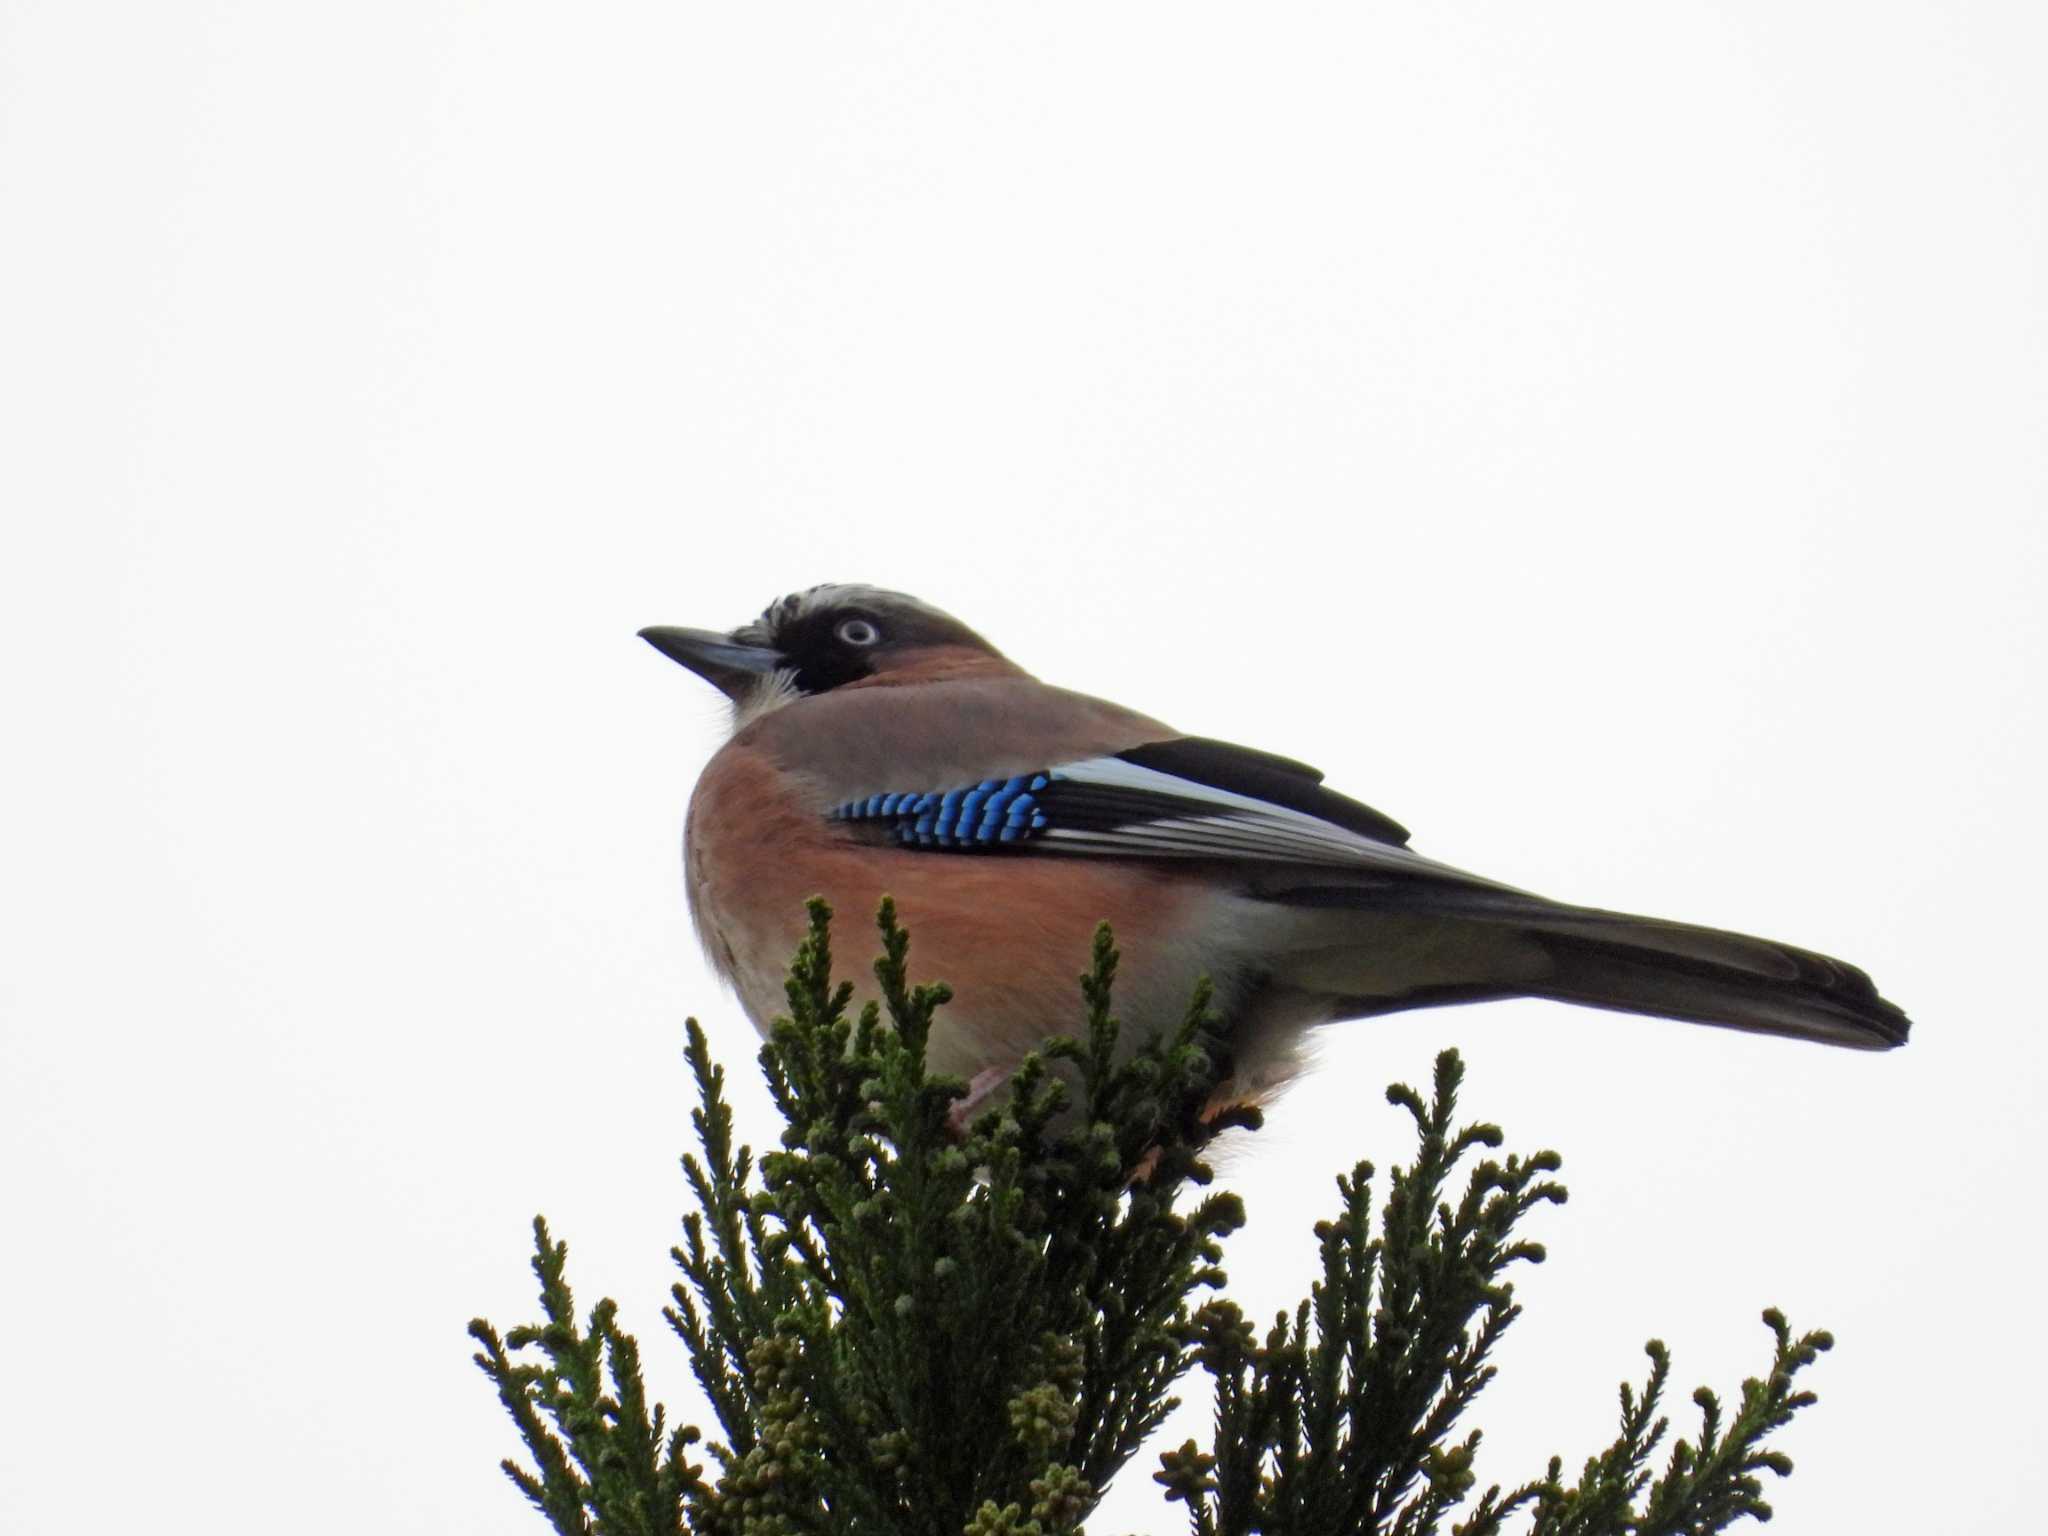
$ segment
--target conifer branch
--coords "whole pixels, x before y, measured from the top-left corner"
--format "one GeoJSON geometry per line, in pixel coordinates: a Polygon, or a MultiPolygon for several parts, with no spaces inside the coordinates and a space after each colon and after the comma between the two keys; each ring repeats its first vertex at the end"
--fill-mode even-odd
{"type": "Polygon", "coordinates": [[[1654,1340],[1643,1387],[1622,1386],[1619,1435],[1568,1488],[1554,1459],[1542,1480],[1474,1495],[1479,1432],[1463,1423],[1519,1310],[1510,1273],[1544,1251],[1516,1234],[1526,1216],[1565,1199],[1555,1153],[1499,1157],[1500,1129],[1457,1119],[1460,1057],[1438,1056],[1429,1098],[1398,1084],[1387,1095],[1414,1123],[1416,1156],[1388,1173],[1376,1220],[1372,1164],[1336,1179],[1338,1210],[1316,1228],[1320,1277],[1262,1338],[1223,1291],[1222,1240],[1245,1219],[1236,1195],[1211,1191],[1205,1147],[1224,1128],[1257,1126],[1256,1111],[1228,1107],[1226,1032],[1203,985],[1177,1030],[1127,1050],[1111,1005],[1118,954],[1105,926],[1081,982],[1081,1029],[1024,1060],[999,1100],[977,1104],[965,1082],[928,1071],[925,1049],[948,990],[911,981],[909,938],[882,904],[876,999],[853,1012],[854,988],[833,978],[829,909],[814,901],[779,1019],[758,1058],[784,1131],[761,1158],[736,1141],[722,1073],[694,1019],[684,1053],[698,1092],[677,1282],[666,1310],[722,1434],[706,1448],[716,1475],[688,1459],[701,1434],[647,1400],[637,1344],[606,1299],[578,1323],[562,1244],[536,1218],[534,1267],[544,1321],[500,1334],[480,1319],[469,1333],[531,1460],[503,1468],[560,1536],[1078,1536],[1105,1488],[1173,1408],[1178,1381],[1198,1367],[1215,1388],[1215,1437],[1163,1453],[1157,1480],[1196,1536],[1352,1534],[1498,1536],[1514,1521],[1533,1536],[1690,1536],[1769,1516],[1760,1477],[1791,1466],[1766,1440],[1814,1399],[1793,1382],[1832,1341],[1764,1314],[1777,1342],[1770,1375],[1746,1382],[1732,1417],[1702,1388],[1700,1431],[1653,1471],[1671,1362],[1654,1340]]]}

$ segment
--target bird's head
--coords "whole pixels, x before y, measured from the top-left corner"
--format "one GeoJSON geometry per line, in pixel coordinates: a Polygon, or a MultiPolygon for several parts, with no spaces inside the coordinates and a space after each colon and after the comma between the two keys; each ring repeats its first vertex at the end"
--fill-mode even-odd
{"type": "Polygon", "coordinates": [[[864,585],[829,583],[778,599],[757,619],[728,633],[667,626],[650,627],[639,632],[655,649],[709,681],[732,701],[738,724],[798,699],[845,687],[923,682],[955,677],[1020,673],[995,648],[957,619],[910,596],[864,585]]]}

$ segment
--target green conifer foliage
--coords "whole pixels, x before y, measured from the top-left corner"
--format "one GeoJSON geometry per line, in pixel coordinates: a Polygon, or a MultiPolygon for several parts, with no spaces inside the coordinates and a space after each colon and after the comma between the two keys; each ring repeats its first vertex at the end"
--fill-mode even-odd
{"type": "Polygon", "coordinates": [[[1393,1171],[1375,1224],[1369,1163],[1338,1180],[1339,1214],[1319,1226],[1322,1278],[1261,1340],[1222,1290],[1220,1240],[1244,1220],[1236,1196],[1212,1192],[1203,1147],[1224,1128],[1258,1124],[1255,1111],[1208,1111],[1226,1061],[1204,987],[1173,1034],[1124,1053],[1110,1007],[1117,955],[1105,927],[1081,983],[1083,1030],[1029,1058],[998,1102],[975,1106],[966,1083],[926,1071],[926,1043],[946,988],[909,984],[907,938],[884,903],[878,1003],[851,1014],[852,986],[832,982],[829,910],[819,901],[788,981],[789,1008],[759,1058],[784,1125],[780,1147],[759,1157],[735,1143],[723,1075],[693,1019],[686,1054],[700,1097],[673,1304],[667,1311],[722,1431],[693,1463],[702,1434],[647,1402],[636,1344],[605,1299],[580,1321],[565,1277],[566,1249],[537,1218],[534,1266],[545,1321],[500,1333],[477,1319],[478,1356],[531,1457],[504,1469],[561,1536],[1076,1536],[1111,1480],[1176,1404],[1174,1384],[1196,1367],[1214,1380],[1215,1440],[1166,1452],[1155,1476],[1196,1536],[1499,1533],[1512,1527],[1545,1536],[1717,1532],[1743,1517],[1769,1518],[1758,1474],[1791,1468],[1763,1439],[1813,1399],[1792,1381],[1831,1342],[1765,1314],[1778,1342],[1770,1377],[1746,1383],[1732,1418],[1702,1389],[1702,1429],[1653,1472],[1669,1358],[1655,1341],[1645,1388],[1621,1388],[1621,1434],[1567,1487],[1555,1460],[1542,1480],[1474,1496],[1477,1435],[1462,1418],[1491,1375],[1490,1352],[1519,1312],[1507,1271],[1543,1253],[1513,1233],[1535,1206],[1563,1201],[1555,1153],[1495,1159],[1499,1129],[1455,1122],[1461,1063],[1453,1051],[1438,1058],[1432,1096],[1390,1088],[1419,1133],[1414,1163],[1393,1171]]]}

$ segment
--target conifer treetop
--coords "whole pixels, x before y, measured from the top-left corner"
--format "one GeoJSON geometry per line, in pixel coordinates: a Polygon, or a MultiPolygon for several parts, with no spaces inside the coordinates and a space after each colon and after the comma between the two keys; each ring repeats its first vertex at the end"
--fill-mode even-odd
{"type": "Polygon", "coordinates": [[[1376,1222],[1370,1163],[1338,1179],[1338,1211],[1317,1227],[1321,1278],[1262,1338],[1223,1292],[1222,1240],[1244,1222],[1238,1197],[1214,1189],[1204,1149],[1224,1129],[1257,1127],[1256,1110],[1211,1108],[1227,1070],[1227,1032],[1200,986],[1180,1027],[1125,1054],[1111,1005],[1118,952],[1104,926],[1081,981],[1080,1030],[1026,1059],[1000,1101],[968,1109],[968,1084],[926,1070],[926,1042],[948,990],[910,982],[908,937],[883,903],[877,999],[853,1013],[851,984],[833,981],[829,908],[814,901],[780,1018],[758,1058],[784,1126],[779,1147],[758,1157],[736,1141],[723,1075],[696,1020],[687,1024],[697,1150],[682,1160],[690,1196],[668,1316],[719,1427],[711,1442],[646,1398],[638,1345],[607,1298],[580,1321],[566,1277],[566,1246],[536,1217],[534,1263],[544,1321],[500,1333],[480,1318],[469,1331],[530,1458],[503,1467],[560,1536],[1079,1536],[1104,1490],[1177,1404],[1175,1385],[1193,1368],[1212,1378],[1217,1404],[1213,1443],[1167,1450],[1154,1477],[1195,1536],[1540,1532],[1540,1536],[1718,1532],[1745,1518],[1769,1519],[1760,1477],[1791,1467],[1765,1440],[1812,1400],[1793,1380],[1832,1341],[1765,1314],[1777,1343],[1769,1376],[1745,1383],[1733,1414],[1702,1388],[1700,1432],[1651,1465],[1670,1428],[1660,1409],[1671,1366],[1658,1342],[1642,1389],[1622,1386],[1620,1434],[1567,1486],[1558,1459],[1526,1485],[1478,1491],[1468,1410],[1494,1373],[1491,1353],[1520,1312],[1509,1272],[1544,1255],[1516,1229],[1538,1207],[1564,1201],[1555,1153],[1499,1157],[1500,1129],[1455,1119],[1463,1065],[1454,1050],[1438,1056],[1429,1098],[1398,1084],[1387,1095],[1414,1123],[1416,1157],[1389,1173],[1376,1222]]]}

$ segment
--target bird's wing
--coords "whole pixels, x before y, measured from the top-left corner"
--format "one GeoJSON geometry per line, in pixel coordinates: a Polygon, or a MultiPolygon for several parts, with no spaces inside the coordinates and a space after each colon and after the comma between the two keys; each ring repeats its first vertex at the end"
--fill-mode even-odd
{"type": "Polygon", "coordinates": [[[1419,855],[1405,846],[1408,834],[1396,821],[1322,786],[1320,772],[1291,760],[1203,738],[1179,738],[974,784],[891,790],[844,802],[829,811],[830,818],[908,849],[956,853],[1067,853],[1121,858],[1227,860],[1349,876],[1398,876],[1501,891],[1509,889],[1419,855]]]}
{"type": "Polygon", "coordinates": [[[939,853],[1052,853],[1125,859],[1204,860],[1229,864],[1245,892],[1291,909],[1292,937],[1269,957],[1288,984],[1330,996],[1343,1017],[1439,1002],[1531,995],[1868,1048],[1902,1044],[1910,1024],[1854,966],[1792,946],[1694,925],[1559,904],[1428,859],[1405,847],[1405,831],[1377,812],[1323,788],[1316,771],[1285,759],[1196,738],[1180,738],[965,786],[886,792],[843,803],[828,813],[858,835],[939,853]],[[1444,922],[1432,943],[1413,950],[1415,920],[1444,922]]]}

